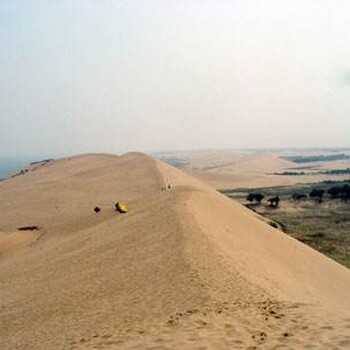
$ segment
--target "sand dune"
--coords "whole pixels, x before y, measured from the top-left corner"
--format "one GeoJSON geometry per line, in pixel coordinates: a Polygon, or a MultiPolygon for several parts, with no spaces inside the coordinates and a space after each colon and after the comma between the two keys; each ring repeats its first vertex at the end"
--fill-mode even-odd
{"type": "MultiPolygon", "coordinates": [[[[320,174],[319,171],[327,171],[335,169],[346,169],[350,167],[350,160],[343,160],[328,162],[314,162],[303,164],[297,164],[287,160],[283,159],[283,153],[279,152],[268,152],[262,153],[242,152],[231,150],[213,150],[211,151],[173,152],[163,155],[164,159],[171,161],[176,159],[182,161],[184,171],[200,180],[217,189],[250,188],[291,185],[305,183],[321,182],[328,180],[336,181],[348,179],[348,175],[340,175],[320,174]],[[290,175],[277,175],[275,174],[291,171],[304,171],[308,174],[296,176],[290,175]],[[304,167],[307,169],[299,169],[304,167]]],[[[299,155],[315,155],[313,152],[304,152],[299,155]]],[[[298,155],[296,151],[293,155],[298,155]]],[[[291,155],[287,153],[284,155],[291,155]]]]}
{"type": "Polygon", "coordinates": [[[14,232],[0,232],[0,258],[11,253],[12,252],[24,246],[35,242],[40,236],[38,233],[30,232],[12,231],[14,232]]]}
{"type": "Polygon", "coordinates": [[[238,204],[226,198],[201,182],[172,167],[141,154],[133,153],[120,157],[105,155],[86,155],[54,161],[31,172],[3,182],[0,188],[0,284],[0,344],[2,349],[207,349],[340,348],[348,348],[350,344],[350,274],[347,269],[269,226],[238,204]],[[117,200],[128,203],[129,213],[123,216],[114,212],[113,205],[117,200]],[[16,231],[19,226],[36,225],[40,228],[34,241],[33,233],[16,231]],[[15,242],[24,240],[26,244],[3,244],[4,234],[15,242]],[[97,205],[103,209],[98,215],[91,209],[97,205]],[[172,188],[162,191],[169,183],[172,188]]]}
{"type": "Polygon", "coordinates": [[[221,190],[244,188],[258,188],[276,186],[290,186],[298,184],[315,183],[325,181],[336,181],[347,180],[349,176],[343,175],[321,175],[317,174],[296,176],[291,176],[271,175],[264,173],[253,173],[249,171],[245,172],[229,173],[222,169],[222,171],[216,173],[199,170],[185,170],[192,176],[206,183],[212,187],[221,190]]]}

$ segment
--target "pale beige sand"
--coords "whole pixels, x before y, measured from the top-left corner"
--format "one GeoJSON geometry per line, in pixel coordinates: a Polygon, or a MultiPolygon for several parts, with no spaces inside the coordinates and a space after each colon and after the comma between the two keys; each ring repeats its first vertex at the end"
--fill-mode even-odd
{"type": "MultiPolygon", "coordinates": [[[[312,183],[330,180],[335,181],[349,179],[349,175],[333,175],[317,174],[316,171],[324,171],[336,169],[345,169],[350,168],[350,160],[343,160],[328,162],[316,162],[300,164],[295,163],[282,159],[283,154],[278,152],[260,153],[244,153],[236,151],[224,150],[213,150],[211,151],[200,151],[184,152],[178,153],[174,152],[167,155],[170,158],[178,158],[184,160],[188,163],[183,169],[189,174],[217,189],[250,188],[291,185],[306,183],[312,183]],[[302,171],[303,169],[295,170],[301,167],[309,167],[303,171],[313,174],[299,176],[271,175],[275,173],[282,173],[286,171],[302,171]]],[[[299,154],[303,156],[318,155],[323,155],[326,153],[318,152],[303,152],[299,154]]],[[[293,153],[298,156],[298,151],[293,153]]]]}
{"type": "Polygon", "coordinates": [[[0,232],[0,258],[7,255],[23,246],[35,243],[40,236],[40,234],[36,232],[24,232],[20,231],[8,232],[0,232]]]}
{"type": "Polygon", "coordinates": [[[0,187],[0,231],[7,235],[17,235],[16,227],[34,225],[41,227],[35,240],[19,245],[0,257],[0,349],[11,349],[261,349],[297,348],[346,349],[350,344],[350,274],[347,269],[265,224],[244,208],[182,172],[146,156],[133,153],[125,156],[87,155],[53,162],[26,174],[3,182],[0,187]],[[130,210],[126,216],[117,215],[112,208],[116,200],[127,202],[130,210]],[[103,209],[98,215],[91,211],[96,204],[103,209]],[[171,190],[160,189],[170,183],[171,190]]]}
{"type": "Polygon", "coordinates": [[[288,176],[274,175],[269,175],[264,172],[258,172],[245,171],[234,173],[228,173],[223,169],[219,172],[211,172],[200,170],[184,169],[188,174],[204,182],[214,188],[221,190],[244,188],[257,188],[277,186],[287,186],[308,183],[315,183],[325,181],[337,181],[348,180],[350,176],[342,175],[321,175],[317,174],[313,175],[288,176]]]}

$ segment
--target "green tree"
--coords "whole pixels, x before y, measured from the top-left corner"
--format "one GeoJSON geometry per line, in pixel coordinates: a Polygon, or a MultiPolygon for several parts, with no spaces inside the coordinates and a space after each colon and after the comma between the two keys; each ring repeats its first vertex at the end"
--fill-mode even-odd
{"type": "Polygon", "coordinates": [[[310,197],[315,199],[316,200],[320,203],[324,202],[323,201],[323,198],[325,191],[321,189],[313,189],[310,193],[309,195],[310,197]]]}

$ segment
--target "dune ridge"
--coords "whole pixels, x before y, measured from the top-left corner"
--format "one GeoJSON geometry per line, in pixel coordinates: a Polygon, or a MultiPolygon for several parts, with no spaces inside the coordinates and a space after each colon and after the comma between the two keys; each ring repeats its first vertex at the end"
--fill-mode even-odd
{"type": "Polygon", "coordinates": [[[108,155],[84,155],[51,162],[30,173],[8,180],[0,187],[1,231],[12,232],[19,226],[40,225],[39,238],[32,244],[20,245],[0,258],[0,339],[1,349],[52,349],[63,348],[138,349],[219,349],[276,348],[283,346],[292,348],[312,346],[323,348],[330,346],[345,348],[350,344],[349,292],[350,277],[347,269],[265,224],[247,210],[199,181],[165,164],[139,153],[132,153],[120,157],[108,155]],[[125,216],[118,215],[112,210],[116,200],[126,201],[130,212],[125,216]],[[98,204],[103,210],[98,215],[91,211],[98,204]]]}
{"type": "MultiPolygon", "coordinates": [[[[172,182],[186,183],[194,185],[190,197],[187,202],[188,210],[196,220],[197,224],[210,240],[212,245],[217,245],[222,253],[226,254],[235,266],[239,265],[243,274],[251,276],[255,283],[259,282],[267,289],[276,293],[278,297],[295,301],[329,303],[329,305],[343,309],[345,302],[349,306],[350,299],[347,292],[350,282],[350,275],[348,269],[301,243],[273,228],[253,216],[240,205],[217,192],[201,184],[193,182],[191,178],[184,174],[179,172],[172,182]],[[320,268],[323,273],[318,273],[320,268]]],[[[160,164],[162,170],[165,174],[165,178],[171,178],[176,170],[164,164],[160,164]]]]}

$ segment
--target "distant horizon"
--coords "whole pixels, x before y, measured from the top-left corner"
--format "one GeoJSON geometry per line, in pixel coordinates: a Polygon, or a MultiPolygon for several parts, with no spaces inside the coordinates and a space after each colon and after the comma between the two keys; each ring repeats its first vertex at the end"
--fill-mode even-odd
{"type": "Polygon", "coordinates": [[[0,151],[1,155],[40,154],[54,155],[83,154],[92,151],[117,154],[138,150],[149,153],[182,149],[268,149],[330,148],[340,148],[349,143],[350,116],[350,2],[268,0],[209,1],[183,0],[172,2],[142,0],[126,1],[63,0],[58,2],[3,0],[0,13],[2,28],[0,39],[2,54],[0,58],[0,105],[2,124],[0,131],[0,151]]]}
{"type": "Polygon", "coordinates": [[[138,151],[115,152],[117,153],[107,152],[92,152],[49,155],[38,155],[0,156],[0,179],[6,178],[27,166],[32,162],[41,161],[47,159],[51,159],[55,160],[63,158],[72,157],[87,154],[103,154],[118,155],[120,156],[129,153],[138,152],[161,158],[164,155],[176,153],[207,152],[211,152],[230,151],[259,153],[270,152],[291,152],[295,151],[302,152],[309,152],[314,151],[323,152],[338,153],[350,151],[350,146],[348,147],[289,147],[245,148],[208,148],[198,149],[176,150],[154,151],[150,152],[138,151]]]}
{"type": "Polygon", "coordinates": [[[135,149],[122,151],[118,152],[102,151],[93,150],[84,152],[54,153],[50,154],[50,153],[23,154],[13,155],[0,155],[0,160],[6,160],[19,159],[31,161],[38,161],[51,158],[55,159],[86,154],[104,154],[121,155],[129,153],[136,152],[147,154],[177,153],[188,152],[222,151],[294,151],[331,151],[333,152],[350,151],[350,146],[322,146],[312,147],[308,146],[304,147],[298,146],[292,146],[288,147],[284,146],[280,147],[276,146],[274,147],[213,147],[193,148],[154,150],[150,150],[135,149]]]}
{"type": "MultiPolygon", "coordinates": [[[[342,150],[346,151],[350,151],[350,146],[345,146],[341,147],[333,146],[327,147],[329,146],[317,147],[281,147],[275,146],[277,147],[243,147],[221,148],[205,148],[183,149],[159,151],[154,151],[150,153],[171,153],[180,152],[178,153],[184,152],[207,151],[213,151],[217,150],[219,151],[242,150],[255,151],[253,150],[262,151],[268,151],[270,150],[274,151],[283,150],[313,151],[311,150],[324,151],[342,151],[342,150]]],[[[148,151],[144,153],[149,153],[148,151]]]]}

